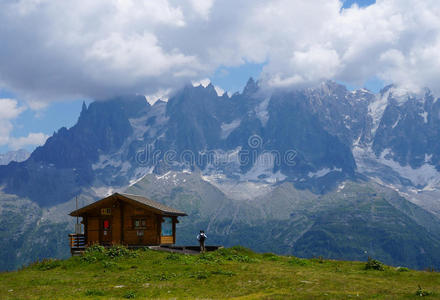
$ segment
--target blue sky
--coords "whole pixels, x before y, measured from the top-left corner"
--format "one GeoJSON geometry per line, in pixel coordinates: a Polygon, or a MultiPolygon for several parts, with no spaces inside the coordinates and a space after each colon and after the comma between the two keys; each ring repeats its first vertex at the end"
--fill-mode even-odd
{"type": "Polygon", "coordinates": [[[432,57],[438,51],[440,36],[438,25],[429,22],[429,14],[435,19],[437,6],[435,0],[428,3],[411,0],[418,4],[418,11],[410,3],[405,6],[398,0],[389,2],[381,1],[367,10],[363,8],[375,4],[375,0],[344,0],[341,14],[338,0],[281,0],[265,3],[268,8],[256,8],[253,1],[245,1],[233,11],[228,8],[235,3],[231,0],[182,0],[184,4],[176,6],[169,0],[148,2],[133,0],[140,17],[134,19],[125,2],[109,0],[83,10],[90,2],[83,0],[67,0],[61,3],[66,13],[53,14],[55,7],[17,0],[21,12],[7,10],[12,6],[0,3],[0,20],[9,24],[10,29],[0,30],[0,40],[8,40],[7,47],[0,47],[0,99],[6,99],[2,105],[12,112],[0,114],[0,154],[22,144],[30,151],[36,147],[19,140],[34,132],[49,136],[60,127],[72,127],[77,121],[83,101],[99,97],[105,98],[112,94],[139,91],[146,95],[157,94],[158,90],[167,90],[193,79],[209,77],[213,84],[229,92],[240,91],[250,77],[259,79],[263,71],[274,87],[289,84],[315,83],[322,78],[334,79],[352,89],[364,87],[376,92],[384,86],[383,78],[403,85],[416,80],[418,85],[439,86],[435,80],[439,68],[432,57]],[[414,21],[408,24],[393,16],[403,16],[414,21]],[[78,20],[88,26],[78,27],[78,20]],[[361,9],[349,8],[356,3],[361,9]],[[29,34],[29,27],[37,30],[29,34]],[[30,45],[24,51],[22,44],[30,45]],[[35,22],[41,22],[41,26],[34,26],[35,22]],[[84,98],[75,95],[89,95],[84,98]],[[417,34],[424,31],[428,34],[417,34]]]}
{"type": "Polygon", "coordinates": [[[345,0],[343,6],[344,8],[348,8],[352,6],[354,4],[356,4],[362,7],[368,6],[375,3],[375,0],[345,0]]]}

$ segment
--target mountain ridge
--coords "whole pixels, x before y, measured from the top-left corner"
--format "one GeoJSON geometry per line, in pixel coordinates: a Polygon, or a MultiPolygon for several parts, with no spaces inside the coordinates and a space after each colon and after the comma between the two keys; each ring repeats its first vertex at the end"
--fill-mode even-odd
{"type": "MultiPolygon", "coordinates": [[[[214,241],[228,245],[239,244],[242,233],[251,236],[244,242],[257,250],[313,256],[326,255],[333,258],[360,259],[364,257],[362,247],[391,265],[400,263],[417,268],[440,264],[433,254],[439,250],[440,238],[436,233],[440,223],[440,187],[437,156],[439,148],[431,140],[440,135],[436,125],[440,120],[437,102],[429,92],[422,96],[405,93],[393,86],[386,87],[377,95],[364,89],[351,91],[336,82],[327,81],[314,88],[290,91],[263,92],[256,81],[250,79],[241,93],[219,95],[212,84],[207,86],[187,86],[173,95],[167,102],[157,101],[151,106],[143,96],[124,96],[84,105],[77,123],[71,128],[61,128],[23,162],[0,166],[0,207],[10,207],[9,194],[39,208],[38,217],[31,219],[34,227],[21,230],[19,248],[32,259],[45,256],[27,241],[52,230],[61,239],[73,222],[66,217],[75,197],[79,195],[87,204],[114,191],[132,191],[188,211],[193,224],[180,223],[181,241],[189,243],[197,229],[208,228],[214,241]],[[359,227],[351,241],[348,237],[350,225],[359,227]],[[408,230],[403,233],[397,224],[404,224],[408,230]],[[365,241],[373,243],[374,247],[366,246],[365,241]],[[413,137],[421,132],[422,139],[413,137]],[[406,248],[407,257],[400,252],[406,248]]],[[[59,257],[64,248],[46,236],[44,250],[54,246],[55,251],[47,251],[59,257]]],[[[11,268],[27,260],[16,257],[0,268],[11,268]]],[[[4,214],[0,215],[6,227],[15,223],[4,214]]],[[[1,258],[15,256],[9,247],[1,258]]],[[[22,216],[18,208],[2,210],[22,216]]],[[[3,237],[6,241],[14,232],[6,231],[3,237]]]]}

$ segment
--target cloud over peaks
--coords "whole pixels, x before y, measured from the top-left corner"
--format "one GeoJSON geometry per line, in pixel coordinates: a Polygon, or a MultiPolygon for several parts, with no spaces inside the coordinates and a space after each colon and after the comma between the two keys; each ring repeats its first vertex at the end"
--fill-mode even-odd
{"type": "Polygon", "coordinates": [[[29,100],[41,102],[64,98],[83,96],[98,98],[127,93],[153,94],[178,87],[192,80],[208,77],[219,67],[238,66],[247,62],[265,64],[262,76],[264,83],[273,86],[302,86],[315,83],[324,79],[335,79],[358,85],[373,77],[400,84],[413,89],[426,86],[434,90],[439,86],[440,68],[440,2],[433,0],[379,0],[373,5],[363,8],[355,6],[342,10],[342,2],[335,0],[272,0],[221,0],[157,0],[153,1],[131,0],[70,0],[60,1],[38,0],[5,0],[0,3],[0,39],[3,43],[0,48],[0,86],[10,89],[29,100]]]}

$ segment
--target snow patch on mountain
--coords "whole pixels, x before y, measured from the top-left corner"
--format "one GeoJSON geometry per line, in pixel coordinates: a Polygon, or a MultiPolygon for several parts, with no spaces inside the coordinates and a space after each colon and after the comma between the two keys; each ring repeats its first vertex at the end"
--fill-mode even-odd
{"type": "MultiPolygon", "coordinates": [[[[223,95],[225,92],[225,90],[217,86],[214,86],[214,88],[216,92],[219,97],[223,96],[223,95]]],[[[228,95],[227,93],[226,95],[228,95]]]]}
{"type": "Polygon", "coordinates": [[[390,148],[386,148],[377,158],[370,146],[368,147],[353,146],[353,153],[356,163],[358,172],[367,175],[371,178],[379,176],[383,178],[387,177],[384,182],[389,181],[393,176],[402,178],[410,181],[413,185],[424,188],[430,186],[440,186],[440,174],[433,165],[429,163],[431,158],[431,155],[425,155],[425,163],[418,168],[414,169],[410,165],[403,166],[391,158],[392,153],[390,148]]]}
{"type": "Polygon", "coordinates": [[[171,89],[160,89],[159,91],[153,94],[147,95],[145,95],[145,97],[148,103],[151,105],[155,104],[159,100],[167,102],[172,91],[171,89]]]}
{"type": "Polygon", "coordinates": [[[238,147],[230,150],[225,150],[219,149],[211,150],[199,153],[207,162],[205,167],[202,171],[203,175],[217,174],[221,170],[225,171],[229,175],[237,177],[241,172],[240,167],[240,159],[239,154],[242,148],[238,147]]]}
{"type": "Polygon", "coordinates": [[[139,118],[129,120],[134,132],[129,142],[136,140],[143,140],[146,133],[150,137],[155,137],[159,132],[167,123],[169,119],[166,115],[166,102],[159,102],[152,106],[150,111],[144,116],[139,118]]]}
{"type": "Polygon", "coordinates": [[[273,172],[276,161],[275,154],[267,152],[259,155],[251,169],[246,173],[240,176],[240,180],[245,181],[253,180],[254,181],[259,181],[259,180],[270,183],[274,183],[282,181],[286,179],[286,176],[279,171],[273,172]]]}
{"type": "Polygon", "coordinates": [[[105,168],[109,166],[112,167],[117,168],[121,167],[123,163],[122,162],[119,158],[114,159],[114,155],[100,155],[97,163],[92,164],[92,170],[104,169],[105,168]]]}
{"type": "MultiPolygon", "coordinates": [[[[195,87],[201,86],[205,88],[210,84],[212,84],[211,80],[209,78],[205,78],[197,81],[192,81],[192,85],[195,87]]],[[[225,90],[220,87],[213,85],[214,89],[219,97],[223,96],[223,95],[225,92],[225,90]]],[[[227,95],[230,97],[228,93],[227,95]]]]}
{"type": "Polygon", "coordinates": [[[202,175],[202,179],[210,183],[219,189],[229,198],[237,200],[250,200],[271,192],[276,184],[288,178],[279,171],[273,172],[276,161],[275,156],[271,153],[264,153],[260,154],[253,164],[252,168],[247,173],[243,174],[240,168],[240,163],[238,155],[241,148],[237,148],[232,151],[224,151],[216,150],[217,161],[208,165],[203,171],[202,175]],[[219,171],[218,166],[222,166],[223,171],[219,171]]]}
{"type": "Polygon", "coordinates": [[[395,128],[397,126],[401,119],[401,118],[400,114],[397,119],[392,126],[392,128],[395,128]]]}
{"type": "Polygon", "coordinates": [[[133,119],[129,119],[130,124],[133,130],[133,138],[136,139],[142,139],[143,136],[148,129],[148,127],[146,124],[147,118],[148,120],[149,115],[146,115],[139,118],[133,119]]]}
{"type": "Polygon", "coordinates": [[[343,169],[339,168],[332,167],[331,169],[329,168],[323,168],[315,172],[310,172],[308,173],[308,177],[313,178],[319,178],[324,176],[331,172],[341,172],[342,170],[343,169]]]}
{"type": "Polygon", "coordinates": [[[160,175],[155,175],[156,179],[157,180],[162,182],[168,185],[178,186],[179,185],[187,183],[188,175],[192,174],[185,171],[169,171],[164,174],[160,175]]]}
{"type": "Polygon", "coordinates": [[[109,186],[102,186],[98,187],[93,187],[91,188],[94,193],[99,197],[103,197],[102,198],[110,195],[118,191],[118,190],[113,187],[109,186]]]}
{"type": "MultiPolygon", "coordinates": [[[[397,87],[389,87],[386,91],[381,94],[377,94],[375,101],[371,102],[368,108],[369,114],[373,120],[372,133],[374,135],[382,119],[383,114],[391,98],[400,106],[404,104],[411,98],[415,98],[423,104],[426,100],[424,95],[420,94],[413,93],[403,88],[397,87]]],[[[425,123],[428,123],[427,117],[428,115],[426,111],[420,114],[424,119],[425,123]]],[[[397,125],[397,123],[394,124],[397,125]]]]}
{"type": "Polygon", "coordinates": [[[240,126],[241,122],[241,120],[240,119],[236,119],[229,123],[222,123],[221,126],[221,137],[222,139],[226,139],[230,134],[233,131],[240,126]]]}
{"type": "Polygon", "coordinates": [[[205,79],[195,80],[197,81],[192,81],[193,88],[194,87],[196,87],[201,86],[205,88],[211,83],[210,79],[208,78],[203,78],[205,79]]]}
{"type": "Polygon", "coordinates": [[[255,109],[255,112],[257,117],[261,122],[263,126],[266,126],[267,122],[269,118],[268,110],[267,109],[270,101],[270,97],[266,97],[255,109]]]}
{"type": "Polygon", "coordinates": [[[424,119],[424,123],[427,124],[428,122],[428,112],[424,111],[420,113],[419,112],[419,116],[420,116],[424,119]]]}
{"type": "Polygon", "coordinates": [[[390,167],[397,172],[401,176],[410,180],[414,184],[418,186],[425,186],[431,184],[440,182],[440,174],[433,165],[426,163],[420,167],[416,169],[412,169],[410,165],[402,166],[397,162],[393,160],[388,158],[392,154],[390,149],[386,148],[381,154],[378,159],[379,162],[385,165],[390,167]]]}
{"type": "Polygon", "coordinates": [[[397,105],[402,105],[408,101],[411,96],[415,96],[413,95],[411,95],[409,91],[403,88],[397,87],[394,87],[390,88],[391,97],[399,104],[397,105]]]}
{"type": "Polygon", "coordinates": [[[134,185],[140,181],[146,176],[153,173],[154,167],[153,165],[152,167],[146,168],[140,167],[135,169],[133,179],[132,178],[129,182],[129,186],[133,186],[134,185]]]}
{"type": "Polygon", "coordinates": [[[173,173],[170,171],[166,172],[165,174],[161,175],[156,175],[156,179],[160,180],[163,179],[168,180],[170,175],[173,173]]]}
{"type": "Polygon", "coordinates": [[[219,173],[216,174],[204,175],[203,174],[201,178],[205,181],[211,184],[217,188],[225,194],[228,198],[241,201],[248,200],[252,200],[258,197],[263,196],[271,192],[275,187],[271,184],[262,182],[246,181],[240,181],[229,178],[226,175],[219,173]]]}
{"type": "Polygon", "coordinates": [[[388,98],[391,90],[387,90],[386,92],[381,95],[377,95],[375,101],[371,102],[368,107],[368,112],[372,119],[372,134],[374,135],[379,125],[383,115],[388,103],[388,98]]]}

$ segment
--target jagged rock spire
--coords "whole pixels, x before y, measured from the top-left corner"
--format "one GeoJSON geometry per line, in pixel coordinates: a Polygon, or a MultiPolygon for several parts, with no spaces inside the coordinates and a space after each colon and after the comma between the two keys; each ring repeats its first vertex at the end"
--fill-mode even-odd
{"type": "Polygon", "coordinates": [[[85,102],[86,101],[83,101],[82,108],[80,115],[80,118],[84,116],[84,115],[87,111],[87,106],[85,102]]]}
{"type": "Polygon", "coordinates": [[[254,77],[250,77],[243,91],[243,94],[250,94],[254,93],[258,90],[258,86],[257,82],[252,78],[254,77]]]}

